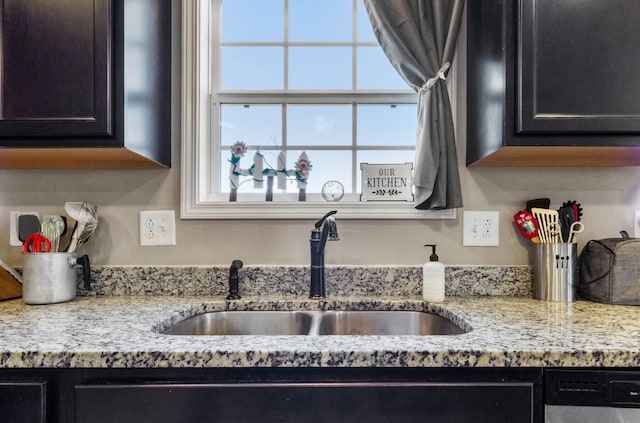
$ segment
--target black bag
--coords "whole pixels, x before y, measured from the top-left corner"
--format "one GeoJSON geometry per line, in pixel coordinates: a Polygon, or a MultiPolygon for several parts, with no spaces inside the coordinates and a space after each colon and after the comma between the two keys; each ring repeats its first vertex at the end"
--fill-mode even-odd
{"type": "Polygon", "coordinates": [[[579,257],[578,284],[580,296],[586,299],[605,303],[627,305],[640,305],[640,238],[629,238],[627,232],[621,231],[622,238],[613,238],[598,240],[590,240],[583,249],[579,257]]]}

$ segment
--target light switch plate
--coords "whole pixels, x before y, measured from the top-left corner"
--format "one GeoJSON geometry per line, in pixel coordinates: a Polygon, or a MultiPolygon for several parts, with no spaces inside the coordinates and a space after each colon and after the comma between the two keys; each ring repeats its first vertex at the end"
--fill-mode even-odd
{"type": "Polygon", "coordinates": [[[176,245],[176,236],[175,213],[173,210],[159,210],[155,211],[140,211],[139,221],[140,231],[140,246],[169,246],[176,245]]]}
{"type": "Polygon", "coordinates": [[[499,246],[499,211],[463,211],[463,246],[499,246]]]}

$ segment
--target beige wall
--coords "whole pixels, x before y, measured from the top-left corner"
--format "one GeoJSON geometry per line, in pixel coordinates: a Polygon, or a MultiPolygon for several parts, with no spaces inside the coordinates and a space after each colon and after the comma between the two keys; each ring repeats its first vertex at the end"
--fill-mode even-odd
{"type": "MultiPolygon", "coordinates": [[[[467,169],[464,165],[466,137],[465,70],[463,59],[458,65],[458,152],[465,207],[459,211],[457,220],[392,221],[338,220],[341,240],[327,245],[326,261],[330,264],[417,264],[424,262],[426,255],[423,243],[438,243],[441,260],[447,264],[527,264],[527,246],[512,225],[512,215],[523,207],[527,199],[549,196],[554,207],[567,200],[579,200],[583,205],[586,231],[580,238],[580,249],[587,239],[616,236],[620,229],[632,230],[634,209],[640,209],[640,168],[483,168],[467,169]],[[498,210],[500,214],[500,247],[462,247],[462,210],[498,210]]],[[[95,265],[193,265],[228,264],[233,258],[241,258],[247,264],[309,264],[308,241],[312,221],[204,221],[186,220],[177,222],[177,247],[138,247],[138,214],[139,210],[174,209],[179,215],[180,187],[179,69],[177,61],[174,65],[173,169],[166,170],[0,170],[0,258],[12,265],[21,266],[20,248],[9,246],[9,211],[14,210],[37,210],[43,213],[64,213],[63,202],[84,200],[98,205],[101,218],[99,232],[82,251],[89,254],[95,265]]],[[[466,50],[464,27],[460,35],[459,54],[464,58],[466,50]]],[[[176,53],[179,45],[177,37],[173,45],[176,53]]]]}

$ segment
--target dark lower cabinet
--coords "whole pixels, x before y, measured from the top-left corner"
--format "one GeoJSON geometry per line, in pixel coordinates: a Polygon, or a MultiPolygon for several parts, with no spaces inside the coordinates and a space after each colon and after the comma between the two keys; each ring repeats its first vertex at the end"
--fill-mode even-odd
{"type": "Polygon", "coordinates": [[[75,387],[76,407],[76,423],[118,423],[151,422],[162,423],[221,422],[247,423],[251,422],[316,423],[332,422],[355,423],[386,423],[390,422],[407,423],[493,423],[497,422],[532,423],[534,410],[534,384],[530,383],[388,383],[381,382],[352,383],[328,383],[188,384],[81,385],[75,387]]]}
{"type": "Polygon", "coordinates": [[[0,369],[0,380],[6,381],[6,385],[0,384],[0,423],[23,423],[37,422],[60,423],[137,423],[244,422],[368,423],[543,423],[542,369],[510,368],[236,368],[206,369],[189,368],[145,369],[69,369],[0,369]]]}
{"type": "Polygon", "coordinates": [[[46,418],[47,410],[47,381],[9,380],[3,380],[0,376],[0,421],[4,423],[42,423],[50,421],[46,418]]]}

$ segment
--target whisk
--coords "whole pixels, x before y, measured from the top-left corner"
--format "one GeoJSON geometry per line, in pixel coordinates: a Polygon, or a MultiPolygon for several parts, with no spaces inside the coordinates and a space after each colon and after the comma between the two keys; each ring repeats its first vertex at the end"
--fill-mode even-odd
{"type": "Polygon", "coordinates": [[[97,206],[84,202],[67,202],[65,205],[65,209],[69,216],[76,220],[76,225],[73,231],[70,243],[67,249],[67,252],[74,253],[78,247],[88,240],[93,234],[97,228],[98,224],[97,206]]]}

